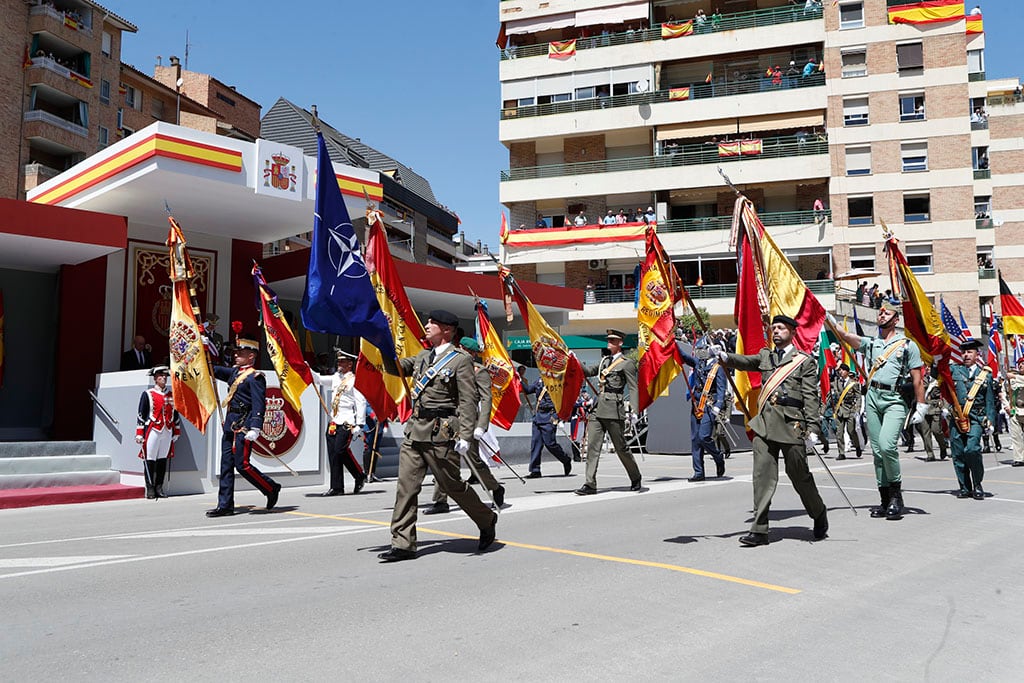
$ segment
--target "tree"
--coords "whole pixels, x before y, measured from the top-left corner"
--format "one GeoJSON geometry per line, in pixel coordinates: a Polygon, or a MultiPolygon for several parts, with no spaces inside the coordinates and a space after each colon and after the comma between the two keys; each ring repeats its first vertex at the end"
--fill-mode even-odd
{"type": "MultiPolygon", "coordinates": [[[[700,333],[702,327],[698,324],[697,319],[691,312],[684,313],[684,315],[677,317],[677,323],[679,328],[688,335],[692,329],[696,329],[700,333]]],[[[700,317],[706,327],[710,328],[710,315],[706,309],[702,307],[696,307],[700,317]]]]}

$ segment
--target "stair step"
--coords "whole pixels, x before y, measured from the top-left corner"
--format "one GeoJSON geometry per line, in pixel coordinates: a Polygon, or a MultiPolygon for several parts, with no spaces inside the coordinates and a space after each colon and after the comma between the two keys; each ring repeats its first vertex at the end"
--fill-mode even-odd
{"type": "Polygon", "coordinates": [[[48,474],[62,472],[106,471],[111,469],[111,456],[99,455],[68,455],[64,456],[19,457],[8,458],[0,457],[0,475],[31,474],[48,474]]]}
{"type": "Polygon", "coordinates": [[[6,474],[0,475],[0,490],[59,487],[100,486],[120,483],[120,473],[116,471],[106,471],[62,472],[14,474],[6,474]]]}
{"type": "Polygon", "coordinates": [[[127,499],[144,498],[145,492],[144,487],[126,486],[118,483],[98,486],[73,486],[7,489],[0,490],[0,509],[20,508],[36,506],[92,502],[127,499]]]}
{"type": "Polygon", "coordinates": [[[92,441],[27,441],[25,442],[0,442],[0,458],[51,456],[82,455],[96,454],[96,444],[92,441]]]}

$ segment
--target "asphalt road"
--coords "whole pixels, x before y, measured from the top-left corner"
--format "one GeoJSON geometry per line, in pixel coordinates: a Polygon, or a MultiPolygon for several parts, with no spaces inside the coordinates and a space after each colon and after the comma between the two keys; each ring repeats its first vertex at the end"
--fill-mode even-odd
{"type": "Polygon", "coordinates": [[[689,457],[650,455],[641,463],[645,490],[635,494],[615,456],[602,458],[597,496],[577,497],[570,492],[583,483],[582,472],[564,478],[557,462],[545,460],[545,477],[522,485],[509,476],[495,547],[476,553],[476,527],[460,512],[420,518],[418,559],[381,565],[375,555],[387,548],[394,483],[370,484],[362,495],[321,499],[311,489],[285,490],[278,510],[261,514],[262,495],[241,491],[235,501],[253,511],[227,518],[206,519],[213,495],[0,511],[0,662],[7,681],[76,680],[297,680],[621,680],[629,676],[663,680],[1020,681],[1024,594],[1020,589],[1024,519],[1024,468],[1011,468],[1005,452],[986,456],[986,501],[957,500],[951,462],[924,462],[909,454],[902,458],[908,515],[901,521],[870,519],[867,508],[877,500],[870,458],[828,462],[859,512],[855,517],[819,465],[812,469],[830,511],[830,538],[812,543],[810,522],[783,473],[773,508],[770,546],[744,549],[736,542],[750,524],[750,454],[733,455],[724,479],[689,484],[689,457]]]}

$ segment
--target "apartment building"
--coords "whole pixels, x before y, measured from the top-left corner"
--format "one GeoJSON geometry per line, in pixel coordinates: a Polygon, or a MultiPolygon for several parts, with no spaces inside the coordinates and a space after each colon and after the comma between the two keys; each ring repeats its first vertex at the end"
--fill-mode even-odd
{"type": "MultiPolygon", "coordinates": [[[[731,325],[737,277],[729,239],[735,193],[719,171],[756,204],[760,217],[808,285],[829,309],[856,284],[834,278],[857,268],[866,273],[884,271],[881,221],[895,231],[927,290],[962,308],[969,323],[976,326],[996,293],[995,268],[1019,282],[1023,240],[1012,226],[1021,220],[1020,104],[1013,97],[1014,84],[985,81],[983,32],[969,32],[964,19],[924,24],[890,24],[887,0],[840,0],[826,3],[779,0],[698,1],[506,0],[499,1],[501,102],[499,136],[509,150],[509,168],[500,174],[500,200],[509,210],[511,230],[502,248],[503,259],[521,279],[588,289],[585,311],[570,315],[568,334],[590,334],[633,319],[634,269],[643,254],[643,215],[651,208],[663,243],[698,304],[708,310],[716,325],[731,325]],[[1009,90],[997,106],[990,94],[1009,90]]],[[[888,288],[885,273],[866,278],[888,288]]]]}

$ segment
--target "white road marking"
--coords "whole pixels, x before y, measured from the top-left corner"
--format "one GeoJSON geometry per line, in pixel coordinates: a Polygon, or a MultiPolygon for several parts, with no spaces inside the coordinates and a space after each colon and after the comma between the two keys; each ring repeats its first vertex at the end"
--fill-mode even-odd
{"type": "Polygon", "coordinates": [[[130,555],[95,555],[91,556],[38,557],[32,558],[20,558],[0,559],[0,569],[35,567],[56,567],[98,562],[107,560],[134,557],[130,555]]]}
{"type": "Polygon", "coordinates": [[[123,540],[166,538],[213,537],[290,535],[301,534],[326,534],[355,529],[364,529],[366,524],[344,526],[338,525],[318,527],[304,527],[246,528],[200,529],[161,531],[149,533],[138,533],[123,536],[123,540]]]}

